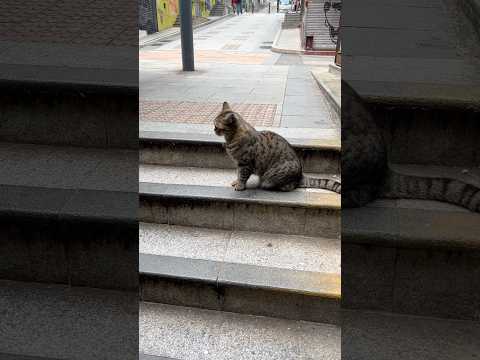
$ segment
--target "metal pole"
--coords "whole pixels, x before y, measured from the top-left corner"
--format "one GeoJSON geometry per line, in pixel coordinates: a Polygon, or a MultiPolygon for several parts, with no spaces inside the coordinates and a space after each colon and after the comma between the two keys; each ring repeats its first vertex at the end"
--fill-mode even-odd
{"type": "Polygon", "coordinates": [[[194,71],[194,61],[193,38],[192,15],[192,5],[191,0],[180,0],[180,12],[181,34],[182,61],[183,67],[183,71],[194,71]]]}
{"type": "Polygon", "coordinates": [[[279,4],[280,0],[277,0],[277,13],[279,13],[279,4]]]}

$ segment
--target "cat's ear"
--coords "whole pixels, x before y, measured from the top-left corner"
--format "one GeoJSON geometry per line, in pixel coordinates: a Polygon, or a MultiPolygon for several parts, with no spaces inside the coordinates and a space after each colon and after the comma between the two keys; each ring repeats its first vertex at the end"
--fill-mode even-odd
{"type": "Polygon", "coordinates": [[[225,118],[224,123],[229,125],[235,123],[237,119],[237,117],[235,113],[231,112],[232,113],[228,113],[225,118]]]}
{"type": "Polygon", "coordinates": [[[227,103],[229,102],[224,102],[223,105],[222,110],[225,111],[231,111],[231,108],[229,104],[227,103]]]}

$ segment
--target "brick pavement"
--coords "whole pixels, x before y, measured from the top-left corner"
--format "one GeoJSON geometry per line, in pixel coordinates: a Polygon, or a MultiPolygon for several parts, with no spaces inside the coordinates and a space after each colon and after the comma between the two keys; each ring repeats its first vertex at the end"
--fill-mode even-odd
{"type": "MultiPolygon", "coordinates": [[[[219,112],[221,108],[221,103],[204,102],[174,101],[154,101],[140,100],[140,121],[153,121],[175,123],[204,124],[212,123],[215,117],[219,112]]],[[[230,104],[234,110],[238,112],[253,126],[280,126],[275,119],[275,115],[277,104],[248,104],[244,103],[238,104],[230,104]]]]}

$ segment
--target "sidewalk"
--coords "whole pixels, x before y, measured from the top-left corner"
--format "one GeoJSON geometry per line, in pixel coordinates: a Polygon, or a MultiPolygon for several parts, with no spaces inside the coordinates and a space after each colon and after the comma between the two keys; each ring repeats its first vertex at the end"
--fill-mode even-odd
{"type": "MultiPolygon", "coordinates": [[[[156,42],[164,40],[172,40],[180,36],[180,27],[171,27],[149,35],[139,37],[139,46],[141,47],[150,45],[154,45],[156,42]]],[[[197,24],[193,24],[193,28],[194,30],[202,27],[210,25],[218,21],[223,20],[232,16],[232,14],[227,14],[223,16],[208,17],[208,21],[202,22],[197,24]]]]}
{"type": "Polygon", "coordinates": [[[288,28],[286,29],[280,29],[278,33],[272,46],[272,51],[279,53],[290,54],[320,55],[334,56],[336,51],[328,50],[306,50],[302,47],[301,40],[301,28],[288,28]]]}
{"type": "Polygon", "coordinates": [[[314,138],[339,137],[340,131],[338,114],[322,91],[312,75],[312,70],[328,71],[328,66],[333,63],[333,57],[321,56],[307,56],[299,54],[280,54],[272,52],[271,48],[281,24],[282,16],[274,14],[244,14],[196,31],[194,37],[196,72],[181,72],[181,58],[180,41],[176,40],[154,48],[143,48],[140,52],[140,121],[161,124],[188,124],[211,125],[223,102],[228,100],[252,125],[275,128],[302,129],[312,132],[314,138]]]}
{"type": "Polygon", "coordinates": [[[304,50],[301,45],[300,28],[293,28],[291,29],[281,29],[278,33],[272,47],[272,51],[280,53],[301,54],[305,51],[304,50]]]}

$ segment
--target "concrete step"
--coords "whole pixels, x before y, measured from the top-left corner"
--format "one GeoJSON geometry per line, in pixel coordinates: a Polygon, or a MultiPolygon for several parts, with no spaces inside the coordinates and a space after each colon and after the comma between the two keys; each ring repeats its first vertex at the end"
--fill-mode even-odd
{"type": "Polygon", "coordinates": [[[139,281],[134,275],[138,265],[135,244],[130,241],[136,236],[137,199],[138,177],[128,178],[129,174],[135,174],[137,166],[137,152],[128,150],[100,149],[22,144],[0,143],[0,199],[0,252],[9,255],[0,261],[0,278],[25,281],[37,281],[106,288],[135,289],[139,281]],[[116,253],[117,257],[105,256],[102,262],[97,261],[98,255],[116,253]]]}
{"type": "Polygon", "coordinates": [[[480,76],[478,72],[479,63],[478,59],[392,57],[353,56],[347,53],[342,55],[344,70],[342,77],[350,83],[358,92],[361,96],[375,103],[400,106],[408,104],[410,106],[467,109],[480,109],[480,76]],[[373,68],[377,69],[367,79],[365,75],[367,70],[373,68]],[[437,76],[442,72],[442,77],[437,76]]]}
{"type": "MultiPolygon", "coordinates": [[[[214,134],[212,126],[208,125],[200,125],[170,124],[154,122],[140,122],[140,162],[146,164],[186,166],[198,166],[208,168],[235,168],[233,162],[227,155],[223,146],[224,140],[214,134]]],[[[303,162],[305,171],[310,172],[334,174],[340,174],[340,139],[333,131],[316,129],[274,128],[267,128],[278,133],[286,138],[296,149],[303,162]]],[[[259,130],[267,129],[259,126],[259,130]]]]}
{"type": "MultiPolygon", "coordinates": [[[[98,58],[92,59],[84,53],[77,56],[71,49],[59,47],[51,49],[41,49],[29,44],[26,49],[14,47],[9,48],[19,64],[3,63],[0,59],[0,91],[10,96],[2,96],[2,116],[0,130],[0,142],[11,142],[35,144],[88,147],[95,148],[120,148],[137,149],[138,143],[134,136],[137,132],[137,122],[131,120],[138,117],[138,103],[130,100],[138,94],[138,64],[133,71],[130,63],[122,68],[102,69],[95,62],[98,58]],[[52,58],[57,59],[51,66],[31,64],[20,65],[26,56],[31,63],[31,52],[43,53],[42,58],[46,64],[52,58]],[[80,65],[86,63],[85,67],[68,66],[61,62],[63,53],[68,54],[69,59],[77,58],[80,65]],[[104,103],[112,103],[110,110],[106,113],[104,103]],[[55,98],[55,106],[48,105],[55,98]],[[89,68],[89,63],[98,68],[89,68]]],[[[118,51],[125,50],[121,48],[116,51],[111,49],[113,56],[105,61],[118,62],[118,51]]],[[[94,50],[85,52],[92,54],[94,50]]],[[[11,55],[5,53],[5,58],[11,55]]]]}
{"type": "Polygon", "coordinates": [[[209,169],[201,169],[174,167],[163,167],[141,166],[140,177],[151,182],[139,182],[140,199],[140,221],[233,230],[256,231],[329,237],[339,237],[340,215],[340,195],[326,190],[320,191],[313,191],[298,189],[288,193],[250,189],[241,192],[235,191],[229,185],[233,174],[220,170],[216,172],[209,169]]]}
{"type": "MultiPolygon", "coordinates": [[[[342,305],[348,308],[368,309],[437,317],[479,320],[478,304],[480,303],[480,270],[478,266],[480,255],[480,215],[452,205],[431,201],[407,200],[379,200],[362,209],[342,209],[342,305]]],[[[402,167],[405,173],[418,174],[421,167],[402,167]]],[[[430,175],[439,175],[440,171],[437,166],[427,170],[430,175]]],[[[480,184],[479,177],[465,180],[480,184]]],[[[457,177],[470,177],[457,171],[457,177]]],[[[455,177],[455,171],[451,170],[450,177],[455,177]]]]}
{"type": "MultiPolygon", "coordinates": [[[[226,169],[191,167],[165,166],[158,165],[140,164],[139,171],[139,178],[140,182],[150,183],[173,184],[187,185],[206,186],[219,187],[217,186],[230,187],[231,182],[236,179],[237,173],[236,169],[226,169]]],[[[299,193],[314,193],[333,194],[333,192],[327,190],[311,188],[299,189],[293,191],[299,193]]],[[[258,189],[259,183],[259,178],[253,174],[247,182],[247,189],[258,189]]],[[[340,176],[329,174],[306,173],[306,175],[340,180],[340,176]]]]}
{"type": "Polygon", "coordinates": [[[480,133],[480,123],[478,119],[478,112],[463,108],[452,108],[448,109],[431,106],[412,108],[408,105],[383,105],[375,104],[375,115],[386,142],[389,161],[393,163],[435,165],[449,167],[477,167],[480,163],[480,148],[477,143],[480,133]]]}
{"type": "Polygon", "coordinates": [[[480,336],[480,323],[475,321],[450,320],[437,318],[402,315],[380,312],[353,311],[346,310],[342,312],[342,359],[396,360],[427,359],[455,360],[460,359],[475,359],[480,350],[480,345],[477,340],[480,336]]]}
{"type": "Polygon", "coordinates": [[[226,312],[214,311],[159,304],[154,304],[143,302],[140,307],[140,352],[144,354],[159,356],[181,360],[204,360],[208,359],[223,360],[231,359],[260,360],[314,359],[325,360],[340,360],[341,331],[339,326],[255,316],[242,315],[226,312]]]}
{"type": "Polygon", "coordinates": [[[128,359],[138,359],[138,291],[129,292],[54,284],[45,284],[0,280],[0,305],[2,309],[8,309],[2,317],[2,331],[5,335],[0,338],[0,359],[9,360],[103,359],[107,360],[128,359]]]}
{"type": "Polygon", "coordinates": [[[140,272],[142,300],[146,301],[204,308],[250,314],[272,316],[282,318],[339,324],[340,278],[340,240],[331,239],[248,232],[217,230],[157,224],[141,223],[140,228],[140,272]]]}
{"type": "Polygon", "coordinates": [[[215,4],[215,6],[211,9],[210,14],[210,16],[223,16],[225,13],[225,4],[222,2],[220,1],[215,4]]]}

